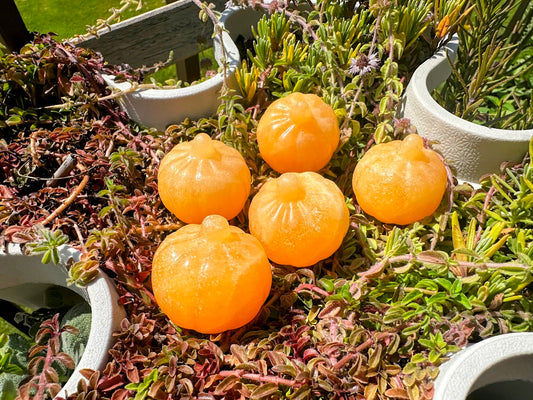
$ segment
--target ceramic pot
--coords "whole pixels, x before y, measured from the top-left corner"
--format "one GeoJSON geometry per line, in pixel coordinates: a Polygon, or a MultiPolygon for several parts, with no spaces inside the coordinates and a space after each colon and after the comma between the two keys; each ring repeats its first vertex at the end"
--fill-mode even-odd
{"type": "MultiPolygon", "coordinates": [[[[0,252],[0,298],[18,304],[34,308],[45,306],[45,290],[51,286],[58,286],[67,287],[68,272],[66,266],[69,260],[77,261],[80,255],[78,251],[68,246],[61,246],[60,251],[60,262],[56,265],[42,265],[40,256],[31,256],[23,254],[19,245],[9,244],[5,252],[0,252]]],[[[91,325],[88,340],[82,356],[71,376],[55,398],[64,397],[68,394],[76,392],[79,380],[83,378],[79,371],[85,369],[102,370],[107,363],[108,351],[113,345],[113,332],[118,331],[122,320],[126,316],[124,310],[118,303],[118,296],[111,280],[104,274],[99,274],[97,278],[85,287],[68,286],[68,288],[82,297],[91,306],[91,325]]]]}
{"type": "Polygon", "coordinates": [[[448,57],[455,62],[459,41],[455,36],[448,44],[418,67],[414,73],[406,89],[399,112],[400,116],[410,119],[420,135],[435,143],[433,147],[445,157],[456,177],[460,180],[476,184],[484,174],[499,172],[501,164],[506,161],[521,161],[528,150],[529,141],[533,134],[533,130],[508,130],[489,128],[461,119],[442,108],[431,96],[431,92],[449,77],[452,71],[448,57]]]}
{"type": "Polygon", "coordinates": [[[439,375],[435,382],[434,400],[462,400],[466,399],[477,400],[507,400],[532,397],[533,388],[533,332],[511,333],[489,338],[468,347],[452,356],[450,360],[441,366],[439,375]]]}
{"type": "MultiPolygon", "coordinates": [[[[187,87],[179,88],[141,89],[122,95],[119,100],[122,107],[132,120],[146,127],[153,127],[159,130],[165,130],[168,125],[181,122],[186,118],[197,119],[214,115],[220,103],[219,97],[224,81],[224,72],[219,72],[214,76],[202,82],[187,87]]],[[[219,23],[223,27],[222,43],[218,35],[214,35],[214,52],[215,58],[221,69],[226,63],[226,75],[229,87],[235,87],[234,78],[235,71],[240,63],[239,51],[234,41],[240,34],[246,38],[251,37],[251,26],[258,22],[263,13],[252,8],[242,7],[232,7],[225,10],[222,14],[219,23]]],[[[130,82],[115,83],[113,77],[107,75],[103,77],[111,88],[125,91],[131,88],[130,82]]]]}

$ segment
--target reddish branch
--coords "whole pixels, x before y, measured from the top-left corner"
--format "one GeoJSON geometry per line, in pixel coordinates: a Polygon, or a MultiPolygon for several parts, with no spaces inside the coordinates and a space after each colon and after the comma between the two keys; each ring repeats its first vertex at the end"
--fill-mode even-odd
{"type": "Polygon", "coordinates": [[[387,332],[383,332],[369,338],[364,342],[348,354],[346,355],[333,366],[334,369],[338,369],[345,365],[346,363],[355,358],[363,351],[370,347],[376,343],[387,338],[394,336],[394,334],[392,333],[387,332]]]}
{"type": "Polygon", "coordinates": [[[247,373],[243,370],[237,371],[225,370],[219,372],[219,375],[223,377],[234,376],[259,382],[268,383],[273,383],[277,385],[281,385],[293,387],[298,387],[304,384],[302,382],[298,381],[279,377],[270,375],[264,375],[252,373],[247,373]]]}
{"type": "Polygon", "coordinates": [[[493,186],[491,186],[491,187],[487,193],[485,199],[483,207],[483,212],[481,215],[481,222],[484,222],[487,216],[486,211],[489,207],[490,202],[492,199],[492,198],[496,192],[496,188],[493,186]]]}
{"type": "MultiPolygon", "coordinates": [[[[156,232],[174,231],[184,226],[180,223],[170,223],[172,224],[160,225],[148,225],[144,227],[145,233],[156,232]]],[[[138,234],[142,233],[142,228],[140,227],[135,227],[135,232],[138,234]]]]}
{"type": "Polygon", "coordinates": [[[74,334],[78,334],[78,330],[68,325],[60,328],[59,319],[59,314],[55,314],[51,320],[43,322],[36,336],[36,344],[30,349],[29,356],[31,359],[28,366],[28,371],[33,377],[31,380],[19,387],[17,400],[41,400],[47,397],[47,391],[53,398],[60,389],[59,379],[53,365],[55,361],[60,363],[69,369],[75,369],[74,361],[65,353],[59,351],[59,343],[60,337],[63,332],[68,332],[74,334]]]}
{"type": "Polygon", "coordinates": [[[326,297],[330,296],[330,293],[325,290],[324,290],[317,286],[312,284],[302,284],[293,290],[297,293],[302,291],[307,290],[313,291],[325,297],[326,297]]]}
{"type": "MultiPolygon", "coordinates": [[[[81,192],[87,184],[90,176],[86,174],[80,183],[67,199],[47,217],[42,223],[42,225],[46,225],[52,221],[72,203],[81,192]]],[[[78,163],[78,168],[83,172],[87,172],[84,166],[78,163]]]]}

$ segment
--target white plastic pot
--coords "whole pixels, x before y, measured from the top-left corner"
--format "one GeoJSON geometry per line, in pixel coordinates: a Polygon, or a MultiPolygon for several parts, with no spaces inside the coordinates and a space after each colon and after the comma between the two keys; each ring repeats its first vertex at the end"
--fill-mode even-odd
{"type": "MultiPolygon", "coordinates": [[[[186,118],[197,119],[215,114],[220,102],[219,97],[224,81],[224,72],[219,72],[214,76],[202,82],[187,87],[179,88],[141,89],[122,95],[119,100],[122,107],[132,120],[146,127],[153,127],[159,130],[165,130],[168,125],[181,122],[186,118]]],[[[214,54],[217,62],[222,69],[226,64],[226,75],[229,87],[234,87],[234,73],[240,62],[239,51],[234,41],[240,34],[247,38],[251,36],[251,26],[256,24],[264,13],[250,8],[232,7],[224,10],[218,23],[223,27],[222,44],[218,35],[214,35],[214,54]]],[[[111,88],[125,91],[131,88],[131,84],[126,82],[116,84],[113,77],[107,75],[103,77],[111,88]]]]}
{"type": "Polygon", "coordinates": [[[474,399],[495,400],[525,399],[533,397],[531,390],[533,386],[533,332],[524,333],[510,333],[489,338],[469,346],[455,355],[440,368],[440,372],[435,382],[434,400],[463,400],[473,393],[479,393],[474,399]],[[498,390],[498,385],[502,386],[498,390]]]}
{"type": "MultiPolygon", "coordinates": [[[[60,263],[56,265],[42,265],[40,256],[30,256],[22,254],[20,246],[9,244],[5,253],[0,251],[0,298],[18,304],[34,308],[38,308],[45,305],[44,295],[46,288],[54,285],[67,287],[66,281],[68,274],[66,266],[70,259],[78,260],[80,255],[78,251],[68,246],[61,246],[60,251],[60,263]]],[[[108,358],[108,351],[113,345],[113,332],[119,330],[121,321],[126,316],[124,310],[118,303],[118,296],[111,280],[105,274],[100,274],[95,280],[83,288],[72,286],[68,288],[83,297],[91,307],[91,324],[88,342],[81,358],[71,376],[56,397],[64,397],[77,391],[77,386],[80,379],[84,379],[80,373],[82,369],[102,370],[105,366],[108,358]]]]}
{"type": "Polygon", "coordinates": [[[528,150],[529,141],[533,134],[533,130],[508,130],[489,128],[464,120],[445,110],[431,97],[431,92],[449,77],[451,73],[451,67],[446,55],[454,62],[459,44],[458,38],[454,37],[447,45],[416,69],[406,89],[400,111],[400,116],[410,119],[420,135],[435,143],[433,147],[443,155],[459,180],[466,181],[474,184],[479,182],[479,178],[486,174],[499,172],[501,164],[506,161],[521,161],[528,150]]]}

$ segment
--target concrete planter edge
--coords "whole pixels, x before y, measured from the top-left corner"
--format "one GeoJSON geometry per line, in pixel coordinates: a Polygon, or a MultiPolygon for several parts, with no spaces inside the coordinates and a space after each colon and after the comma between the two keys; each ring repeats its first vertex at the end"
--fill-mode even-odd
{"type": "Polygon", "coordinates": [[[485,339],[475,344],[470,345],[452,356],[450,360],[441,366],[439,375],[435,381],[434,400],[455,400],[464,399],[475,390],[495,383],[515,381],[523,381],[533,384],[533,374],[530,369],[533,364],[533,332],[521,332],[504,334],[485,339]]]}
{"type": "Polygon", "coordinates": [[[61,246],[60,251],[60,264],[42,265],[40,256],[23,254],[21,247],[15,244],[8,244],[5,252],[0,250],[0,298],[32,307],[40,307],[44,300],[43,295],[44,287],[54,285],[67,287],[85,299],[91,307],[92,321],[88,341],[83,354],[75,369],[69,379],[55,398],[63,398],[72,393],[76,392],[79,380],[84,379],[80,372],[84,369],[100,370],[105,367],[108,357],[108,351],[112,346],[114,342],[112,334],[120,329],[120,323],[126,315],[124,309],[118,304],[118,295],[111,279],[102,273],[93,281],[85,287],[67,286],[68,271],[66,267],[69,260],[78,261],[80,252],[69,246],[61,246]]]}

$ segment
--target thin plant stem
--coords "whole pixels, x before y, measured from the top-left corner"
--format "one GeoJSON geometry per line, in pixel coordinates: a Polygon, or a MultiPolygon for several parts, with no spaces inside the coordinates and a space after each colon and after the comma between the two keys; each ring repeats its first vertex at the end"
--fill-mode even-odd
{"type": "MultiPolygon", "coordinates": [[[[85,174],[80,184],[76,188],[65,201],[50,214],[42,223],[43,227],[51,222],[72,203],[85,187],[89,180],[89,174],[85,174]]],[[[85,167],[78,163],[78,168],[83,171],[86,171],[85,167]]]]}

